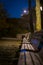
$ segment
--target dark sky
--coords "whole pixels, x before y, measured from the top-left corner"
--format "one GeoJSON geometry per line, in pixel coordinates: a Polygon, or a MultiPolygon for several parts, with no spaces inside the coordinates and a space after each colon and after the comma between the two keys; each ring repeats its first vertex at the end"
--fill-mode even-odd
{"type": "MultiPolygon", "coordinates": [[[[27,9],[26,10],[28,9],[28,0],[0,0],[0,2],[1,2],[5,4],[5,8],[8,10],[8,14],[9,13],[11,18],[20,18],[20,17],[23,12],[23,10],[27,9]]],[[[34,4],[34,0],[32,2],[32,6],[36,5],[34,4]]]]}

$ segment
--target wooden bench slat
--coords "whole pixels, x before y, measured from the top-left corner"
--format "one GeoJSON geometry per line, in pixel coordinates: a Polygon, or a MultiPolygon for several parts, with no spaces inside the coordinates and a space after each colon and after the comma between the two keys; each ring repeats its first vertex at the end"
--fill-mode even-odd
{"type": "Polygon", "coordinates": [[[40,65],[40,63],[36,57],[33,52],[30,52],[34,63],[34,65],[40,65]]]}
{"type": "Polygon", "coordinates": [[[25,49],[28,49],[28,44],[23,44],[25,45],[25,49]]]}
{"type": "Polygon", "coordinates": [[[20,57],[19,58],[18,65],[25,65],[24,58],[24,52],[20,52],[20,57]]]}
{"type": "Polygon", "coordinates": [[[33,51],[34,50],[35,50],[31,44],[29,45],[33,51]]]}
{"type": "Polygon", "coordinates": [[[40,54],[35,53],[35,54],[39,60],[41,64],[42,65],[43,65],[43,62],[39,55],[40,54]]]}
{"type": "Polygon", "coordinates": [[[33,65],[29,52],[25,52],[26,56],[26,65],[33,65]]]}
{"type": "MultiPolygon", "coordinates": [[[[41,62],[42,65],[43,65],[43,63],[42,63],[40,58],[38,54],[36,53],[30,52],[33,60],[34,62],[34,64],[36,59],[36,63],[38,63],[34,65],[38,65],[39,64],[40,65],[40,63],[41,62]],[[39,63],[39,60],[36,58],[35,53],[37,55],[40,60],[40,61],[39,63]]],[[[30,48],[32,48],[32,45],[30,43],[30,48]]],[[[33,49],[34,49],[34,48],[33,47],[33,49]]]]}
{"type": "Polygon", "coordinates": [[[31,50],[30,44],[28,44],[28,49],[31,50]]]}
{"type": "Polygon", "coordinates": [[[18,65],[39,65],[43,65],[42,61],[41,61],[40,57],[37,53],[26,51],[25,52],[25,49],[34,50],[35,50],[31,44],[22,44],[21,50],[23,51],[20,52],[19,62],[18,60],[18,65]],[[24,50],[22,50],[23,48],[24,50]],[[39,61],[38,59],[39,57],[39,61]],[[26,63],[27,64],[25,64],[25,63],[26,63]]]}
{"type": "Polygon", "coordinates": [[[28,49],[31,50],[35,51],[35,50],[31,44],[28,44],[28,49]]]}
{"type": "Polygon", "coordinates": [[[22,44],[21,50],[24,49],[24,44],[22,44]]]}

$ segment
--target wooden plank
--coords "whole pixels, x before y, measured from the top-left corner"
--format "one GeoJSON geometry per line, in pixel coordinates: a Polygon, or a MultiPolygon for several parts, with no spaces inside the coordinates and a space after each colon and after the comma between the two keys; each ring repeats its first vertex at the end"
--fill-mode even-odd
{"type": "MultiPolygon", "coordinates": [[[[31,52],[27,51],[22,51],[24,52],[20,52],[20,57],[19,58],[18,65],[43,65],[42,60],[41,60],[39,55],[36,53],[31,52]]],[[[34,50],[34,49],[31,44],[22,44],[21,50],[24,49],[34,50]]]]}
{"type": "Polygon", "coordinates": [[[18,65],[25,65],[24,56],[24,52],[21,52],[20,55],[18,63],[18,65]]]}
{"type": "Polygon", "coordinates": [[[25,49],[28,49],[28,44],[25,44],[25,49]]]}
{"type": "Polygon", "coordinates": [[[31,50],[30,44],[28,44],[28,49],[31,50]]]}
{"type": "Polygon", "coordinates": [[[40,63],[38,59],[36,57],[33,52],[30,52],[32,58],[34,63],[34,65],[40,65],[40,63]]]}
{"type": "Polygon", "coordinates": [[[43,65],[43,62],[39,55],[40,54],[35,53],[35,54],[39,61],[41,65],[43,65]]]}
{"type": "Polygon", "coordinates": [[[35,50],[31,44],[29,45],[31,48],[31,50],[35,50]]]}
{"type": "Polygon", "coordinates": [[[21,49],[24,49],[24,45],[23,43],[21,49]]]}
{"type": "Polygon", "coordinates": [[[35,50],[31,44],[28,44],[28,48],[29,50],[33,50],[34,51],[35,50]]]}
{"type": "MultiPolygon", "coordinates": [[[[30,52],[30,54],[34,65],[43,65],[43,64],[41,64],[43,62],[39,61],[39,59],[38,58],[40,58],[38,54],[32,52],[30,52]],[[38,58],[35,55],[36,54],[38,56],[38,58]],[[40,62],[41,62],[41,63],[40,62]]],[[[32,45],[30,45],[30,48],[32,48],[32,45]]]]}
{"type": "Polygon", "coordinates": [[[25,52],[26,56],[26,65],[33,65],[29,52],[25,52]]]}

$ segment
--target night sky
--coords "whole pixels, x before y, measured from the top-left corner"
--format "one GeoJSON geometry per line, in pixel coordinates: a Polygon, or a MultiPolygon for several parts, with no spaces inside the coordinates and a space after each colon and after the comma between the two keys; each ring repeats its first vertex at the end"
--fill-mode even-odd
{"type": "MultiPolygon", "coordinates": [[[[9,14],[10,14],[10,18],[20,18],[22,13],[23,13],[23,10],[27,10],[28,8],[28,0],[0,0],[0,3],[3,3],[4,4],[6,9],[7,9],[9,14]]],[[[32,0],[32,6],[36,5],[35,4],[34,0],[32,0]]]]}

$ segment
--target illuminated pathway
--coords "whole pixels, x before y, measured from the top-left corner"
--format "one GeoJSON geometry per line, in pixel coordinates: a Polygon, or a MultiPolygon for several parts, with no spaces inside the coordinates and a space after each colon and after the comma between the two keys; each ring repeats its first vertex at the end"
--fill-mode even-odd
{"type": "Polygon", "coordinates": [[[28,44],[22,44],[21,48],[20,53],[18,64],[19,65],[43,65],[42,61],[40,57],[36,51],[35,53],[35,50],[31,44],[30,43],[28,44]]]}

